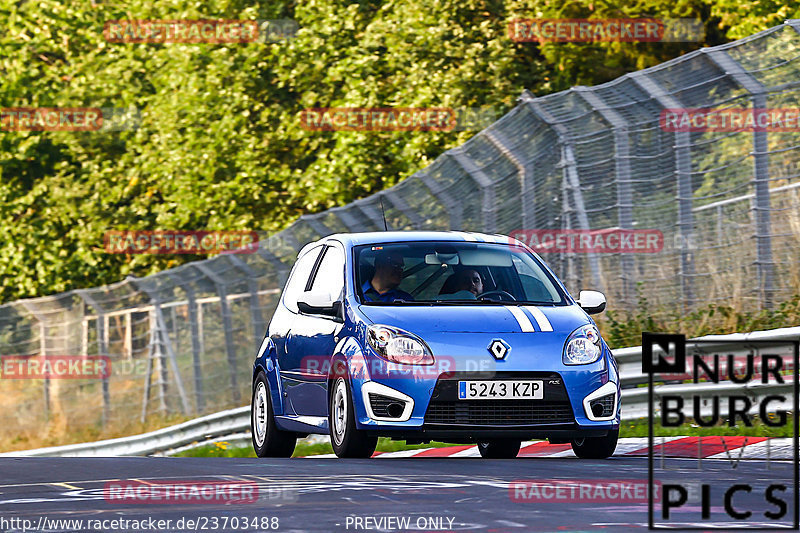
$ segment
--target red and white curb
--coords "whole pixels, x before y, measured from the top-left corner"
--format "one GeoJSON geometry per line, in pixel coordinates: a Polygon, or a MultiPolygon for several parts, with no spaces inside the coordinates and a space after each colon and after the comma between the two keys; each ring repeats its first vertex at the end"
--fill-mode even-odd
{"type": "MultiPolygon", "coordinates": [[[[714,459],[791,460],[793,456],[793,440],[789,438],[778,438],[731,436],[722,436],[678,437],[659,437],[655,439],[654,454],[655,458],[695,458],[714,459]]],[[[373,458],[450,458],[481,457],[476,445],[453,446],[391,452],[374,452],[373,458]]],[[[570,444],[551,444],[546,441],[524,441],[517,457],[575,457],[570,444]]],[[[614,457],[646,457],[648,453],[648,437],[620,438],[614,457]]],[[[336,458],[334,454],[305,456],[309,459],[336,458]]]]}

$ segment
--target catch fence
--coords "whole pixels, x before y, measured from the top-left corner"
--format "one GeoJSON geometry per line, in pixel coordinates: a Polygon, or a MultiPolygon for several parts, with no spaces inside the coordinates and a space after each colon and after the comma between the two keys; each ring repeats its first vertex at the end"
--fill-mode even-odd
{"type": "Polygon", "coordinates": [[[298,250],[306,243],[332,233],[383,230],[382,203],[389,229],[445,229],[510,234],[523,230],[659,230],[664,239],[656,253],[543,253],[573,293],[588,288],[605,291],[611,309],[633,310],[643,294],[655,313],[690,310],[711,303],[735,303],[745,309],[767,308],[796,293],[800,283],[798,252],[800,241],[800,127],[777,132],[765,127],[744,131],[672,131],[664,113],[690,109],[800,109],[800,20],[792,20],[746,39],[698,51],[596,87],[581,87],[539,98],[525,92],[515,108],[486,129],[395,186],[370,197],[314,215],[303,216],[285,230],[261,242],[254,254],[225,254],[142,278],[129,278],[117,284],[0,305],[0,355],[101,355],[110,358],[111,374],[96,380],[0,380],[0,434],[7,450],[22,446],[27,436],[53,437],[80,429],[88,440],[100,433],[133,431],[149,421],[200,415],[243,405],[250,399],[250,366],[298,250]]]}

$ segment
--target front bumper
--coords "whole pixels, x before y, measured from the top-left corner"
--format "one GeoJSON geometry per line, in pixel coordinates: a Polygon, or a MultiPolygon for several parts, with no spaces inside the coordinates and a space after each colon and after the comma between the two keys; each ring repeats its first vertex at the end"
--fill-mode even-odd
{"type": "Polygon", "coordinates": [[[599,380],[570,394],[568,383],[559,372],[497,372],[490,375],[466,372],[451,372],[440,376],[431,383],[406,383],[401,380],[386,380],[377,388],[371,380],[362,384],[364,393],[355,395],[359,428],[378,435],[399,438],[435,438],[459,436],[467,442],[479,437],[498,436],[528,438],[595,436],[602,436],[619,426],[619,395],[617,383],[599,380]],[[543,381],[545,397],[541,400],[459,400],[458,395],[458,381],[480,379],[534,379],[543,381]],[[390,395],[396,398],[407,398],[407,402],[395,407],[395,411],[403,414],[402,419],[395,420],[387,416],[376,416],[374,406],[368,402],[382,399],[371,397],[366,391],[398,392],[390,395]],[[610,399],[611,411],[599,417],[593,414],[590,409],[599,398],[610,399]]]}

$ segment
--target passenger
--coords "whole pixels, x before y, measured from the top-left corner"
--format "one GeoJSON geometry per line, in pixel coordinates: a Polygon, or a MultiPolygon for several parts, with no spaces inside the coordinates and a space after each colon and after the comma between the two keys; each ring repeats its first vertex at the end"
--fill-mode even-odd
{"type": "Polygon", "coordinates": [[[363,283],[362,289],[365,299],[369,301],[391,302],[397,300],[414,301],[413,296],[408,293],[397,288],[402,281],[403,277],[404,264],[403,257],[399,252],[393,251],[387,251],[377,255],[375,261],[375,272],[371,280],[363,283]]]}
{"type": "Polygon", "coordinates": [[[455,286],[457,291],[465,290],[470,292],[477,297],[479,295],[483,293],[483,283],[479,272],[473,269],[462,269],[453,274],[456,276],[455,286]]]}
{"type": "Polygon", "coordinates": [[[474,269],[467,268],[457,270],[447,279],[439,292],[440,296],[444,296],[443,300],[475,299],[484,292],[482,279],[478,271],[474,269]]]}

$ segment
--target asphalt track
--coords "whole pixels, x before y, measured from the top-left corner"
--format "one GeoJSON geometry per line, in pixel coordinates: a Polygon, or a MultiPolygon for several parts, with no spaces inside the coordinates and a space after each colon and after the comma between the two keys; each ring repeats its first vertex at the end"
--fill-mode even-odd
{"type": "MultiPolygon", "coordinates": [[[[643,457],[619,457],[595,461],[572,458],[520,458],[512,460],[486,460],[479,458],[396,458],[383,460],[187,458],[0,458],[0,531],[23,531],[23,520],[29,520],[28,531],[96,531],[104,528],[59,524],[53,520],[171,519],[169,527],[161,525],[158,531],[187,531],[186,520],[196,519],[193,530],[262,531],[482,531],[490,532],[567,531],[647,529],[647,503],[624,501],[513,501],[508,484],[521,479],[602,480],[647,480],[647,459],[643,457]],[[111,502],[104,498],[106,482],[115,480],[168,481],[235,480],[256,482],[263,495],[256,503],[135,504],[111,502]],[[408,520],[408,527],[386,521],[390,516],[408,520]],[[278,522],[259,522],[255,528],[252,522],[276,517],[278,522]],[[183,518],[183,528],[176,525],[183,518]]],[[[667,459],[655,473],[658,481],[690,483],[689,501],[671,517],[671,525],[712,527],[732,523],[724,513],[720,488],[741,482],[753,486],[753,493],[739,493],[735,499],[737,509],[755,511],[746,525],[774,526],[791,522],[794,513],[793,466],[787,462],[741,461],[734,467],[729,460],[703,460],[699,470],[697,459],[667,459]],[[788,513],[785,520],[773,523],[762,516],[763,511],[776,509],[763,502],[765,486],[778,482],[787,484],[788,513]],[[712,485],[711,519],[702,521],[698,496],[700,482],[712,485]]],[[[104,530],[149,531],[154,529],[113,528],[110,521],[104,530]]]]}

